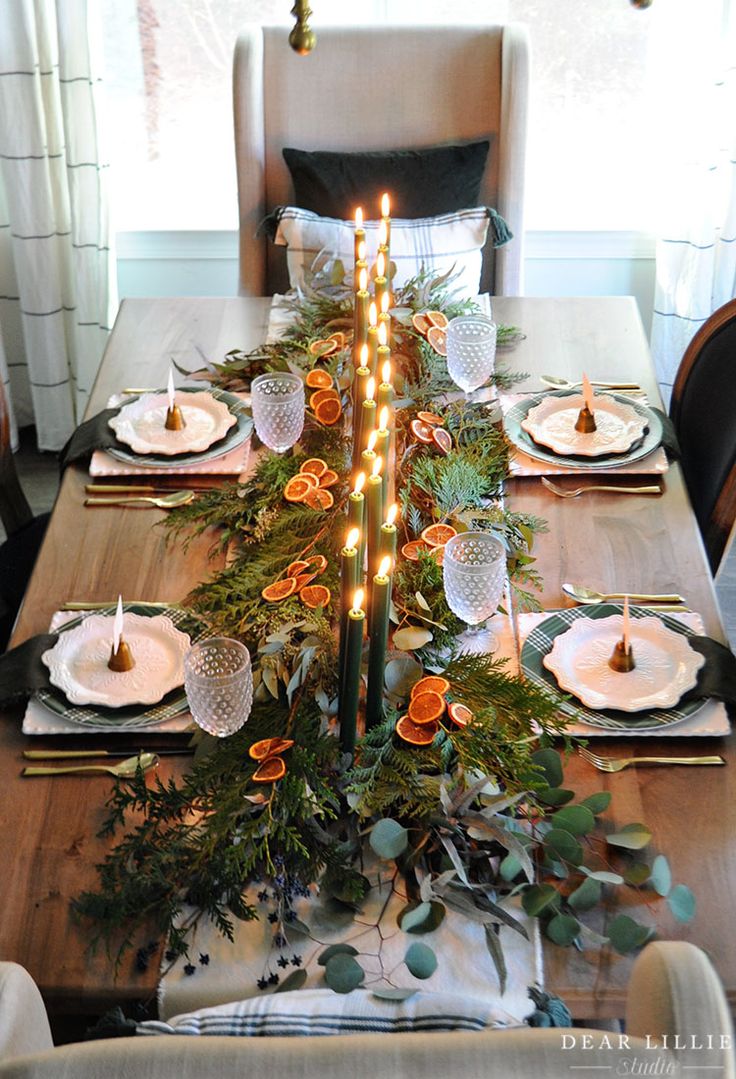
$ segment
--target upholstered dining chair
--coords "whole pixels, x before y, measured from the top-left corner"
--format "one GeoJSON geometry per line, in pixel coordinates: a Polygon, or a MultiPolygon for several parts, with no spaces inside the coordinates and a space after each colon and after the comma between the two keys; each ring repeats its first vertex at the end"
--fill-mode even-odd
{"type": "Polygon", "coordinates": [[[736,300],[731,300],[711,315],[696,333],[686,350],[678,369],[671,397],[670,413],[680,445],[682,466],[692,505],[698,521],[712,570],[717,570],[736,520],[736,300]]]}
{"type": "Polygon", "coordinates": [[[721,983],[704,953],[686,942],[657,942],[649,945],[635,961],[628,992],[625,1040],[602,1030],[520,1028],[479,1032],[362,1034],[309,1037],[242,1037],[170,1035],[111,1039],[53,1048],[41,998],[29,975],[16,965],[0,963],[0,1079],[100,1079],[104,1076],[123,1076],[127,1079],[238,1079],[245,1075],[269,1075],[284,1079],[343,1079],[347,1070],[353,1079],[433,1079],[448,1076],[464,1079],[568,1079],[574,1070],[606,1070],[608,1074],[680,1075],[686,1068],[695,1073],[705,1066],[724,1079],[736,1077],[731,1018],[721,983]]]}
{"type": "Polygon", "coordinates": [[[490,242],[486,243],[481,289],[511,296],[522,292],[524,183],[529,72],[528,37],[521,23],[502,26],[394,26],[321,28],[315,52],[300,58],[288,48],[283,28],[251,26],[239,34],[234,57],[234,116],[240,228],[240,291],[247,295],[269,295],[286,289],[284,249],[271,246],[258,227],[268,212],[293,200],[289,171],[280,153],[285,146],[311,150],[354,151],[410,149],[489,138],[491,144],[480,192],[480,203],[495,208],[508,223],[515,239],[495,252],[490,242]]]}

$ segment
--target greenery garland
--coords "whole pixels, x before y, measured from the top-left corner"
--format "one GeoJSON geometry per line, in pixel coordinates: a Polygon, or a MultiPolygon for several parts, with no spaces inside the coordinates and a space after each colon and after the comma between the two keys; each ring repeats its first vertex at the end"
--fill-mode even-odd
{"type": "MultiPolygon", "coordinates": [[[[517,896],[526,914],[540,919],[548,938],[561,945],[610,944],[622,954],[641,946],[653,930],[622,914],[613,919],[603,937],[581,918],[607,900],[606,889],[646,888],[666,896],[676,918],[691,918],[695,902],[684,884],[673,889],[668,864],[661,853],[650,867],[636,859],[651,837],[643,824],[634,823],[604,837],[596,821],[611,799],[604,791],[575,804],[550,739],[560,736],[570,749],[556,697],[507,672],[503,661],[453,651],[460,625],[444,599],[441,568],[430,555],[399,562],[394,578],[393,619],[414,652],[393,652],[387,667],[385,720],[358,742],[354,761],[342,754],[331,727],[337,704],[334,608],[307,610],[295,596],[271,605],[260,596],[264,585],[284,574],[289,563],[307,554],[323,554],[329,564],[322,580],[336,597],[338,553],[343,541],[350,447],[343,431],[308,418],[300,444],[287,457],[264,453],[246,485],[205,492],[166,519],[172,535],[185,540],[215,526],[214,547],[230,550],[229,565],[193,591],[188,602],[213,631],[244,640],[254,659],[255,702],[247,725],[224,742],[204,736],[190,772],[181,781],[116,783],[102,834],[117,840],[99,869],[99,888],[76,899],[74,909],[122,952],[153,929],[172,961],[188,952],[192,931],[203,916],[232,939],[235,921],[254,919],[268,898],[275,949],[258,987],[277,985],[295,934],[317,942],[316,930],[297,915],[296,901],[318,886],[322,917],[340,925],[357,916],[371,881],[362,873],[366,836],[376,858],[393,863],[389,893],[399,890],[406,901],[398,922],[407,934],[432,933],[450,908],[482,924],[502,990],[506,979],[501,929],[527,934],[509,899],[517,896]],[[395,723],[412,685],[427,670],[443,673],[452,697],[468,705],[475,718],[466,728],[444,724],[429,747],[415,747],[396,738],[395,723]],[[284,502],[282,489],[307,457],[318,456],[340,475],[333,507],[324,512],[284,502]],[[248,753],[254,743],[273,736],[291,739],[284,778],[265,787],[252,781],[258,764],[248,753]]],[[[510,450],[488,406],[459,402],[442,407],[454,446],[444,457],[411,440],[411,420],[445,388],[435,353],[413,329],[411,314],[433,308],[451,316],[473,307],[452,297],[451,280],[422,275],[394,294],[393,358],[400,363],[396,477],[404,540],[416,538],[427,524],[440,521],[493,530],[507,545],[510,576],[522,602],[534,603],[533,539],[545,523],[508,510],[501,501],[510,450]]],[[[307,294],[292,302],[293,323],[282,340],[245,354],[237,350],[199,374],[230,390],[245,389],[262,370],[292,369],[304,374],[316,363],[308,345],[335,330],[352,326],[351,292],[338,268],[325,267],[307,294]]],[[[366,982],[358,948],[348,943],[327,948],[319,956],[327,984],[341,993],[366,982]]],[[[409,943],[404,963],[415,979],[430,976],[438,962],[431,948],[409,943]]],[[[325,364],[348,403],[352,365],[349,344],[325,364]]],[[[378,995],[407,995],[386,972],[378,995]]],[[[281,989],[303,985],[307,972],[298,968],[280,983],[281,989]]],[[[143,968],[156,947],[137,950],[143,968]]],[[[500,369],[495,381],[510,386],[514,379],[500,369]]]]}

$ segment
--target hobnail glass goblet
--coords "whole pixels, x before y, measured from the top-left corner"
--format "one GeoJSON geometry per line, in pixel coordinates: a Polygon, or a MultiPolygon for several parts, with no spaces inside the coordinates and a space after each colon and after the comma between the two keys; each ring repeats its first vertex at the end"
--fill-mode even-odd
{"type": "Polygon", "coordinates": [[[453,537],[445,544],[443,563],[443,577],[446,599],[451,610],[471,627],[459,638],[465,649],[473,652],[494,651],[498,643],[494,635],[480,625],[496,612],[506,580],[506,552],[503,544],[491,534],[480,532],[464,532],[453,537]]]}
{"type": "Polygon", "coordinates": [[[457,316],[448,323],[446,334],[447,364],[448,373],[455,383],[467,394],[484,385],[493,373],[495,364],[497,326],[491,319],[481,315],[457,316]]]}
{"type": "Polygon", "coordinates": [[[248,718],[251,710],[253,694],[253,682],[250,655],[247,648],[238,641],[221,637],[201,641],[194,645],[184,658],[185,690],[192,715],[198,725],[207,732],[217,737],[226,737],[241,728],[248,718]]]}
{"type": "Polygon", "coordinates": [[[257,435],[264,444],[275,452],[282,453],[291,448],[301,435],[304,423],[305,401],[304,382],[299,376],[291,373],[265,373],[255,378],[251,385],[252,414],[257,435]]]}

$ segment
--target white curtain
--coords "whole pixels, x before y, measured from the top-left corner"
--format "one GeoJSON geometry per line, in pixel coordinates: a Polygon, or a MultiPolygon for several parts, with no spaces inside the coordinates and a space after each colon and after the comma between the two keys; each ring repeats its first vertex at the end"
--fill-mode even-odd
{"type": "Polygon", "coordinates": [[[654,70],[657,74],[658,115],[654,117],[653,132],[659,143],[662,172],[659,178],[662,217],[657,244],[655,297],[651,345],[663,396],[668,403],[678,365],[691,338],[712,312],[736,294],[736,39],[731,0],[657,0],[652,9],[659,20],[653,32],[654,70]]]}
{"type": "Polygon", "coordinates": [[[101,142],[101,44],[96,23],[99,12],[97,0],[1,0],[0,5],[0,375],[8,388],[16,424],[36,424],[39,449],[59,450],[79,422],[101,358],[116,306],[114,262],[106,192],[108,165],[101,142]]]}

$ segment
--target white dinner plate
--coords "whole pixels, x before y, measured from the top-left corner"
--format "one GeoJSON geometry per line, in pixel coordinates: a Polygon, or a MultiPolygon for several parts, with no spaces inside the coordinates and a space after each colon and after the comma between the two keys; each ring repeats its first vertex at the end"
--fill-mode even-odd
{"type": "Polygon", "coordinates": [[[557,454],[596,457],[609,454],[625,453],[641,439],[647,424],[646,418],[631,405],[609,395],[596,395],[594,411],[596,430],[589,433],[576,431],[575,426],[581,409],[585,402],[581,393],[564,397],[549,396],[530,409],[520,425],[538,444],[550,448],[557,454]]]}
{"type": "Polygon", "coordinates": [[[170,456],[202,452],[224,437],[238,421],[226,404],[205,390],[193,393],[179,394],[175,398],[184,419],[184,427],[179,430],[167,430],[165,424],[168,407],[168,395],[164,393],[145,394],[121,408],[119,412],[109,420],[109,425],[115,432],[116,438],[137,453],[170,456]]]}

